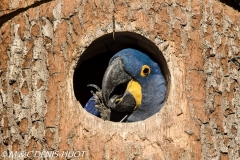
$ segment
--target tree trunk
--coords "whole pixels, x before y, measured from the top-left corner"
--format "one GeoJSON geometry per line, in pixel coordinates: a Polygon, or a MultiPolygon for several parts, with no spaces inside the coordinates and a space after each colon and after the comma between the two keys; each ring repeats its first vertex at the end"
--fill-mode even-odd
{"type": "Polygon", "coordinates": [[[91,159],[230,159],[234,160],[240,158],[240,100],[239,72],[240,66],[240,17],[240,13],[221,3],[213,0],[192,0],[187,1],[179,0],[126,1],[80,0],[29,1],[29,3],[19,3],[8,0],[3,0],[0,5],[0,127],[0,150],[1,156],[7,159],[11,152],[20,151],[36,153],[36,151],[57,151],[59,159],[73,158],[60,156],[64,151],[74,151],[83,154],[74,158],[91,159]],[[154,43],[163,54],[169,71],[168,88],[168,95],[162,110],[146,120],[132,123],[124,123],[104,121],[87,113],[75,96],[73,82],[73,75],[81,56],[95,39],[113,32],[132,32],[142,35],[154,43]]]}

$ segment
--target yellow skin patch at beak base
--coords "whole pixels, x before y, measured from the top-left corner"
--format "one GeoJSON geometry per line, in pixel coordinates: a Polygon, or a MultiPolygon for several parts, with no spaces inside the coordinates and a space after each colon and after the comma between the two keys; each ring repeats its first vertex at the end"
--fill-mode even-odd
{"type": "Polygon", "coordinates": [[[116,103],[122,100],[122,98],[120,98],[118,99],[115,100],[116,103]]]}
{"type": "Polygon", "coordinates": [[[131,93],[134,97],[136,102],[136,105],[134,109],[135,111],[137,107],[141,105],[142,98],[142,94],[141,87],[139,83],[133,80],[132,80],[128,83],[127,88],[126,90],[131,93]]]}

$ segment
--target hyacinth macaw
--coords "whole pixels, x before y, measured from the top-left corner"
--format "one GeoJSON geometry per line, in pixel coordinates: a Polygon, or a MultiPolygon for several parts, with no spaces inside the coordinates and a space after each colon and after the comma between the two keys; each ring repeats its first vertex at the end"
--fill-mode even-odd
{"type": "Polygon", "coordinates": [[[131,48],[127,48],[122,50],[117,53],[110,59],[109,64],[105,72],[102,83],[102,90],[98,89],[98,95],[91,98],[84,107],[87,111],[96,116],[101,117],[101,113],[105,115],[105,111],[107,111],[108,116],[107,120],[109,120],[109,114],[111,114],[111,111],[122,112],[132,112],[132,114],[128,115],[125,121],[128,122],[133,122],[137,121],[144,120],[149,117],[160,111],[164,103],[166,95],[166,82],[164,77],[158,64],[152,60],[149,56],[140,51],[131,48]]]}

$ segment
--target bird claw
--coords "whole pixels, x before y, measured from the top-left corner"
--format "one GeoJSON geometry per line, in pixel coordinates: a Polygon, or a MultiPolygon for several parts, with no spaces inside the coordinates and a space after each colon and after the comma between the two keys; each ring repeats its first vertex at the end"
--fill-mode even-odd
{"type": "Polygon", "coordinates": [[[109,107],[108,109],[107,105],[106,107],[103,101],[102,92],[103,91],[96,89],[98,90],[94,93],[92,90],[91,93],[93,95],[96,105],[95,103],[95,107],[99,110],[101,118],[101,119],[106,120],[110,120],[111,111],[109,107]]]}

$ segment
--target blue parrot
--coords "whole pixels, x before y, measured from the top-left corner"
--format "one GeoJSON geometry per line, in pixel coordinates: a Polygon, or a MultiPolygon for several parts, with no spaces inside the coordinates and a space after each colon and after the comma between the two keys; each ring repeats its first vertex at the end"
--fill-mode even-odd
{"type": "MultiPolygon", "coordinates": [[[[152,60],[149,56],[140,51],[131,48],[127,48],[122,50],[117,53],[110,59],[109,64],[104,74],[102,85],[102,90],[101,90],[103,102],[105,107],[115,112],[129,112],[133,113],[126,117],[126,122],[134,122],[144,120],[158,112],[159,112],[163,105],[166,95],[166,82],[160,68],[157,63],[152,60]]],[[[84,108],[89,112],[97,116],[100,114],[96,115],[96,108],[94,103],[92,97],[89,101],[84,108]]]]}

